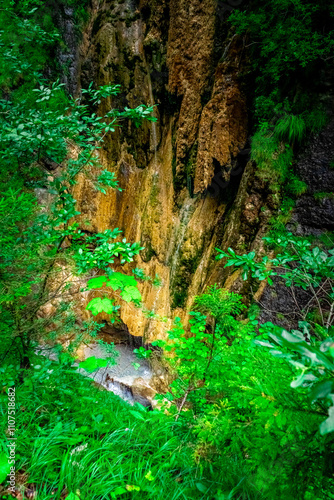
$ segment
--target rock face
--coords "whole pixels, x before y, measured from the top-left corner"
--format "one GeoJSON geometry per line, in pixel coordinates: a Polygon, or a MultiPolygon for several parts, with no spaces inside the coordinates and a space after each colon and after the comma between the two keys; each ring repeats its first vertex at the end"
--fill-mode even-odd
{"type": "MultiPolygon", "coordinates": [[[[256,177],[254,164],[247,162],[247,109],[239,78],[246,60],[243,41],[233,33],[227,33],[225,25],[216,12],[217,4],[214,0],[151,0],[94,1],[90,21],[85,32],[80,50],[81,86],[86,88],[91,80],[97,85],[116,83],[122,85],[122,93],[111,102],[100,106],[99,113],[107,110],[106,106],[134,106],[155,103],[156,124],[148,123],[138,129],[128,123],[108,138],[100,158],[108,169],[115,172],[123,191],[104,195],[93,190],[88,180],[82,180],[77,187],[76,197],[80,205],[82,226],[91,232],[119,227],[128,240],[141,241],[145,249],[134,264],[152,276],[159,275],[163,286],[156,288],[146,282],[140,286],[145,307],[162,317],[184,316],[191,307],[194,296],[216,281],[223,283],[227,276],[221,265],[214,262],[214,248],[232,246],[247,249],[259,242],[272,207],[269,189],[256,177]]],[[[132,335],[140,336],[147,342],[164,335],[169,324],[149,317],[141,310],[127,304],[122,310],[122,319],[132,335]]],[[[228,284],[239,290],[241,285],[231,278],[228,284]]]]}
{"type": "MultiPolygon", "coordinates": [[[[287,225],[287,229],[299,236],[322,236],[324,242],[333,246],[334,218],[334,125],[333,100],[334,89],[332,88],[329,94],[328,111],[329,118],[327,126],[317,135],[313,137],[305,150],[300,152],[297,159],[296,171],[299,176],[308,186],[307,192],[297,200],[295,209],[291,219],[287,225]]],[[[261,298],[261,321],[272,321],[288,329],[297,328],[300,317],[298,313],[298,307],[303,306],[312,301],[312,293],[295,287],[293,290],[283,285],[276,279],[274,288],[267,287],[261,298]]]]}
{"type": "MultiPolygon", "coordinates": [[[[298,200],[296,209],[290,225],[298,234],[311,234],[318,235],[327,231],[331,232],[334,231],[334,199],[333,195],[334,191],[334,118],[332,110],[329,117],[329,122],[322,132],[313,138],[309,145],[300,157],[296,169],[299,176],[308,184],[308,192],[298,200]]],[[[330,109],[333,110],[333,98],[330,109]]]]}

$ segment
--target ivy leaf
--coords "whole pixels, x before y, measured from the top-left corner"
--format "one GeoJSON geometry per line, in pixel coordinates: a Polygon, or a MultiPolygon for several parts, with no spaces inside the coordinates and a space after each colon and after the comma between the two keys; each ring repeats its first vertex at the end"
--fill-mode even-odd
{"type": "Polygon", "coordinates": [[[90,310],[94,316],[102,312],[104,312],[108,314],[112,314],[114,312],[113,305],[114,301],[110,299],[106,298],[103,299],[99,298],[93,298],[88,304],[86,308],[86,310],[90,310]]]}

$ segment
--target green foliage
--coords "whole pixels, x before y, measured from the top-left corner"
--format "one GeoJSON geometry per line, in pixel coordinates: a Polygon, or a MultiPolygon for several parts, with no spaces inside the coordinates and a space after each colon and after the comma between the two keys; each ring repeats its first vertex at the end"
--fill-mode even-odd
{"type": "MultiPolygon", "coordinates": [[[[107,230],[102,233],[98,233],[90,237],[91,236],[85,238],[85,245],[81,244],[74,255],[75,262],[79,273],[84,273],[92,269],[98,268],[110,272],[110,265],[115,263],[115,257],[119,258],[120,264],[133,261],[133,257],[138,254],[145,247],[141,247],[139,243],[128,243],[124,237],[121,242],[111,242],[112,239],[116,239],[117,235],[121,232],[117,229],[113,231],[107,230]],[[90,250],[92,242],[96,248],[90,250]]],[[[133,280],[135,286],[136,282],[133,280]]],[[[130,276],[130,282],[132,282],[130,276]]]]}
{"type": "Polygon", "coordinates": [[[108,314],[113,314],[115,311],[115,306],[113,305],[114,301],[110,299],[106,298],[101,299],[100,297],[91,300],[87,306],[86,309],[91,311],[93,315],[96,315],[102,312],[104,312],[108,314]]]}
{"type": "Polygon", "coordinates": [[[312,133],[317,133],[320,131],[327,125],[328,121],[328,117],[326,113],[323,108],[324,107],[317,107],[312,110],[312,111],[304,113],[304,117],[306,128],[312,133]]]}
{"type": "Polygon", "coordinates": [[[254,74],[256,92],[255,99],[256,113],[260,119],[271,117],[275,108],[278,112],[284,108],[290,113],[293,106],[298,107],[298,99],[302,99],[301,94],[295,98],[295,92],[300,93],[307,80],[318,75],[319,67],[325,67],[334,46],[334,34],[331,21],[333,14],[331,2],[326,0],[316,4],[307,0],[299,0],[295,2],[288,0],[271,0],[265,3],[260,0],[254,0],[247,5],[243,11],[235,9],[229,18],[231,23],[235,26],[237,33],[248,37],[254,74]]]}
{"type": "Polygon", "coordinates": [[[295,388],[301,386],[311,389],[311,402],[323,397],[327,402],[329,416],[320,426],[321,435],[334,431],[334,411],[331,405],[333,401],[332,385],[333,369],[333,337],[334,309],[334,250],[330,249],[326,251],[317,246],[312,247],[308,240],[287,233],[277,237],[268,237],[264,238],[268,244],[279,248],[280,252],[274,258],[262,257],[259,261],[255,260],[255,251],[238,257],[231,248],[227,253],[217,249],[219,253],[216,259],[229,258],[225,266],[234,265],[243,269],[243,278],[247,279],[249,275],[260,280],[267,279],[269,284],[273,284],[271,277],[276,276],[283,280],[286,286],[291,288],[295,287],[300,288],[308,292],[310,297],[305,305],[299,304],[299,314],[302,320],[298,323],[302,331],[295,330],[291,333],[270,323],[263,325],[261,331],[269,334],[274,343],[258,342],[271,348],[274,355],[287,358],[301,373],[297,379],[290,385],[295,388]],[[309,311],[312,306],[316,308],[318,320],[311,325],[305,320],[310,319],[309,311]],[[277,350],[277,345],[285,350],[277,350]]]}
{"type": "Polygon", "coordinates": [[[258,175],[265,180],[270,182],[273,191],[280,191],[282,187],[287,180],[291,171],[293,156],[292,148],[288,144],[284,145],[278,141],[274,134],[269,134],[266,130],[261,130],[253,136],[252,141],[251,159],[256,162],[258,169],[258,175]]]}
{"type": "MultiPolygon", "coordinates": [[[[323,280],[325,279],[329,281],[330,285],[334,284],[334,249],[331,249],[326,252],[317,246],[311,248],[311,244],[307,239],[295,236],[290,233],[284,233],[278,236],[268,236],[263,238],[267,244],[281,249],[283,251],[272,258],[265,256],[258,262],[255,259],[256,255],[254,251],[240,256],[236,255],[233,249],[229,248],[227,253],[217,248],[219,254],[215,259],[229,258],[225,266],[226,267],[234,265],[243,269],[243,279],[247,279],[249,275],[260,280],[263,280],[276,275],[283,279],[288,287],[296,286],[306,290],[310,288],[316,289],[320,287],[323,280]]],[[[325,295],[331,300],[334,290],[330,289],[325,295]]],[[[267,281],[272,285],[272,279],[267,281]]]]}
{"type": "Polygon", "coordinates": [[[290,383],[294,370],[282,356],[270,357],[269,352],[258,348],[255,341],[267,343],[270,331],[261,327],[259,336],[256,330],[258,324],[254,312],[244,319],[235,316],[245,310],[241,296],[214,287],[194,301],[198,310],[190,314],[190,334],[186,332],[178,317],[167,342],[159,341],[154,342],[167,352],[166,360],[173,370],[174,378],[169,391],[164,397],[166,408],[185,429],[192,428],[194,443],[194,457],[200,470],[209,460],[213,471],[224,470],[225,486],[219,490],[223,498],[259,498],[327,498],[332,482],[330,470],[324,475],[325,462],[332,459],[331,438],[319,435],[316,431],[323,418],[323,410],[319,404],[310,405],[306,389],[301,386],[296,390],[290,383]]]}
{"type": "Polygon", "coordinates": [[[296,176],[297,175],[293,174],[289,176],[288,182],[286,188],[286,193],[294,198],[298,198],[299,197],[303,194],[307,192],[308,188],[307,184],[296,176]]]}
{"type": "Polygon", "coordinates": [[[0,34],[0,86],[7,89],[18,83],[27,90],[33,88],[37,80],[41,75],[41,71],[49,56],[49,49],[57,40],[59,43],[60,37],[53,25],[48,25],[48,21],[43,24],[43,18],[39,17],[37,11],[41,3],[32,1],[27,1],[16,4],[13,2],[6,2],[0,12],[0,24],[2,28],[0,34]]]}
{"type": "Polygon", "coordinates": [[[314,199],[317,201],[321,201],[325,199],[329,199],[333,198],[333,193],[331,192],[317,192],[313,194],[314,199]]]}
{"type": "Polygon", "coordinates": [[[275,132],[279,140],[288,142],[291,144],[300,143],[305,136],[306,128],[305,122],[301,116],[297,116],[290,114],[292,115],[287,115],[280,119],[275,126],[275,132]]]}
{"type": "Polygon", "coordinates": [[[6,453],[2,452],[1,454],[0,452],[0,484],[4,482],[8,475],[10,471],[10,466],[8,457],[6,453]]]}
{"type": "MultiPolygon", "coordinates": [[[[140,244],[118,239],[120,229],[109,230],[95,234],[85,234],[76,219],[80,213],[73,193],[80,174],[86,176],[97,190],[105,194],[108,188],[119,188],[113,172],[105,169],[99,164],[98,153],[107,134],[113,132],[120,122],[133,119],[137,128],[149,115],[150,111],[145,106],[122,110],[109,109],[103,117],[91,112],[92,106],[119,93],[119,86],[109,84],[95,90],[92,84],[85,92],[85,104],[66,95],[63,85],[56,80],[48,82],[41,76],[48,59],[48,52],[60,38],[50,23],[43,18],[44,14],[49,15],[49,6],[39,1],[28,0],[20,3],[10,2],[0,12],[4,27],[1,33],[2,52],[0,58],[0,66],[5,79],[0,80],[0,185],[2,194],[0,198],[0,217],[2,224],[0,235],[0,285],[2,355],[7,356],[14,352],[27,367],[37,339],[43,338],[55,343],[57,336],[73,331],[71,350],[83,336],[85,326],[76,322],[73,310],[76,297],[71,283],[74,275],[102,271],[112,274],[112,264],[121,265],[131,261],[143,248],[140,244]],[[53,314],[45,314],[42,307],[49,307],[52,301],[53,314]],[[37,202],[33,189],[41,195],[43,206],[37,202]]],[[[90,307],[94,315],[103,311],[111,315],[111,321],[116,321],[119,307],[107,298],[96,297],[90,307]]],[[[136,281],[131,278],[120,287],[120,296],[124,301],[139,303],[141,298],[136,281]]],[[[96,332],[96,327],[88,327],[87,334],[96,332]]]]}
{"type": "Polygon", "coordinates": [[[305,322],[298,322],[303,331],[293,330],[291,333],[270,323],[263,325],[262,330],[268,332],[273,343],[257,341],[259,344],[272,349],[272,354],[276,356],[278,355],[285,358],[302,373],[291,383],[291,387],[296,388],[301,386],[309,388],[309,399],[311,403],[319,400],[323,400],[323,408],[328,408],[328,417],[320,425],[320,434],[324,435],[334,431],[334,382],[333,377],[334,365],[333,361],[334,353],[333,345],[334,347],[333,337],[328,334],[334,335],[327,329],[317,329],[319,335],[320,331],[326,340],[320,340],[312,338],[310,334],[311,330],[310,325],[305,322]],[[277,350],[283,348],[283,351],[277,350]]]}
{"type": "MultiPolygon", "coordinates": [[[[229,19],[235,30],[237,35],[242,36],[251,62],[243,76],[249,94],[253,99],[253,113],[254,119],[251,157],[257,163],[258,169],[257,175],[262,179],[269,182],[270,191],[281,195],[282,199],[299,197],[308,190],[306,184],[297,177],[293,170],[293,150],[301,147],[303,141],[312,133],[317,133],[326,125],[328,118],[319,98],[323,93],[318,75],[330,71],[331,54],[334,44],[334,31],[332,26],[333,10],[330,0],[325,0],[316,4],[307,0],[270,0],[266,2],[259,0],[253,0],[239,9],[234,9],[229,19]]],[[[279,225],[285,225],[289,217],[280,217],[279,225]]],[[[277,226],[276,213],[273,226],[277,226]]]]}
{"type": "MultiPolygon", "coordinates": [[[[138,304],[141,300],[141,295],[137,287],[138,283],[132,276],[128,276],[118,272],[111,272],[107,277],[103,276],[99,276],[88,281],[87,285],[88,289],[100,288],[103,286],[111,287],[114,291],[121,290],[120,297],[127,302],[133,301],[138,304]]],[[[87,309],[92,310],[93,314],[97,314],[103,311],[109,314],[114,313],[114,307],[110,299],[104,298],[106,299],[94,299],[88,304],[87,309]]]]}
{"type": "Polygon", "coordinates": [[[139,359],[147,359],[151,357],[152,351],[151,349],[145,349],[145,348],[141,346],[140,348],[136,349],[133,351],[138,358],[139,359]]]}
{"type": "MultiPolygon", "coordinates": [[[[201,499],[203,494],[198,491],[196,483],[206,482],[205,474],[199,472],[191,457],[191,450],[188,444],[189,430],[182,434],[171,418],[156,410],[149,412],[138,403],[132,408],[111,392],[103,391],[93,385],[91,380],[81,375],[71,360],[61,359],[59,363],[43,358],[35,358],[33,369],[23,371],[26,383],[21,384],[16,381],[16,396],[18,404],[16,415],[16,430],[18,437],[16,451],[16,471],[25,470],[27,481],[26,485],[33,489],[36,484],[39,497],[61,499],[63,488],[82,498],[97,500],[101,498],[156,499],[162,495],[173,500],[188,498],[201,499]]],[[[0,448],[4,450],[8,442],[6,435],[6,406],[2,404],[0,422],[2,438],[0,448]]],[[[17,485],[24,486],[26,480],[17,474],[17,485]]],[[[0,393],[1,404],[7,402],[7,394],[0,393]]]]}
{"type": "Polygon", "coordinates": [[[140,268],[136,268],[132,270],[132,273],[139,279],[143,281],[148,281],[152,283],[154,287],[160,287],[162,283],[161,280],[157,274],[156,274],[154,278],[145,274],[144,270],[140,268]]]}
{"type": "Polygon", "coordinates": [[[240,296],[215,287],[209,288],[208,293],[196,298],[195,302],[197,311],[190,312],[191,319],[189,320],[191,336],[187,337],[179,317],[175,319],[174,328],[169,332],[169,341],[158,340],[152,343],[163,348],[167,352],[174,353],[168,360],[173,370],[177,370],[178,378],[171,383],[171,392],[176,401],[183,397],[183,402],[178,411],[179,415],[188,397],[198,407],[206,404],[205,391],[214,391],[218,389],[220,372],[217,368],[221,360],[222,353],[221,348],[229,341],[236,337],[248,336],[250,331],[253,327],[252,323],[244,325],[236,320],[233,315],[239,314],[244,307],[240,296]],[[212,331],[206,328],[208,313],[215,324],[212,331]],[[207,386],[203,385],[204,380],[207,386]]]}
{"type": "Polygon", "coordinates": [[[117,84],[115,85],[109,84],[102,86],[101,86],[96,90],[94,90],[93,86],[93,82],[91,82],[88,88],[89,89],[83,89],[82,92],[84,94],[88,94],[92,101],[93,105],[100,104],[102,100],[112,95],[117,95],[120,91],[121,86],[117,84]]]}
{"type": "Polygon", "coordinates": [[[112,172],[107,171],[109,170],[103,170],[101,174],[97,177],[97,182],[95,185],[96,189],[104,194],[106,194],[106,188],[117,188],[118,191],[122,191],[122,189],[118,187],[118,182],[115,178],[115,174],[112,172]]]}
{"type": "Polygon", "coordinates": [[[79,368],[91,373],[101,368],[105,368],[108,364],[108,359],[101,359],[94,357],[96,356],[92,356],[87,358],[83,362],[79,363],[79,368]]]}

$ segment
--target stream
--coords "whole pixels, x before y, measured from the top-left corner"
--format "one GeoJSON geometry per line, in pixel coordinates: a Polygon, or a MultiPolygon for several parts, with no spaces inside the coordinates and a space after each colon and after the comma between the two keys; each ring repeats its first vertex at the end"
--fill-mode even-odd
{"type": "MultiPolygon", "coordinates": [[[[145,406],[151,406],[150,400],[133,390],[139,378],[140,386],[144,387],[146,386],[150,387],[150,383],[153,373],[147,360],[138,360],[131,347],[123,344],[115,345],[115,351],[119,354],[115,359],[117,364],[99,369],[93,373],[88,375],[91,378],[97,383],[120,397],[131,404],[138,402],[145,406]],[[137,370],[132,363],[141,364],[137,370]]],[[[104,349],[97,343],[84,347],[82,352],[85,359],[91,356],[101,359],[106,359],[108,355],[104,349]]],[[[87,375],[86,371],[79,370],[82,374],[87,375]]]]}
{"type": "MultiPolygon", "coordinates": [[[[97,369],[92,374],[83,369],[78,369],[81,374],[94,380],[95,383],[118,396],[132,405],[137,402],[146,407],[151,407],[152,400],[143,393],[148,392],[152,395],[155,391],[151,386],[151,380],[153,376],[153,372],[147,360],[138,360],[131,347],[123,344],[118,344],[113,347],[118,354],[115,360],[117,364],[97,369]],[[134,367],[134,363],[141,366],[134,367]]],[[[92,343],[80,349],[81,359],[83,360],[93,356],[99,359],[105,359],[110,356],[103,347],[98,343],[92,343]]],[[[58,356],[56,352],[47,347],[39,346],[35,353],[47,357],[53,360],[57,360],[58,356]]],[[[73,366],[78,366],[80,362],[76,362],[73,366]]]]}

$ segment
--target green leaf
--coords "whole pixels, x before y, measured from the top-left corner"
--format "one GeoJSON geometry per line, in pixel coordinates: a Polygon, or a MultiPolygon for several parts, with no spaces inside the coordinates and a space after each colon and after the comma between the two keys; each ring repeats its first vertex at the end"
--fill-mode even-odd
{"type": "Polygon", "coordinates": [[[117,487],[114,492],[111,493],[111,498],[115,499],[116,498],[121,495],[128,492],[127,491],[125,488],[121,487],[117,487]]]}
{"type": "Polygon", "coordinates": [[[199,491],[203,493],[206,493],[207,492],[207,488],[201,483],[196,483],[196,486],[199,491]]]}
{"type": "Polygon", "coordinates": [[[115,291],[118,289],[123,289],[128,286],[137,287],[137,282],[133,276],[129,276],[118,272],[115,272],[110,275],[109,280],[106,285],[109,286],[115,291]]]}
{"type": "Polygon", "coordinates": [[[86,309],[91,311],[93,315],[96,315],[102,312],[104,312],[108,314],[112,314],[114,312],[113,305],[114,301],[110,299],[106,298],[103,299],[99,298],[93,298],[88,304],[86,308],[86,309]]]}
{"type": "Polygon", "coordinates": [[[121,296],[126,302],[135,301],[140,301],[141,299],[141,295],[137,287],[132,286],[128,286],[121,292],[121,296]]]}
{"type": "Polygon", "coordinates": [[[68,500],[80,500],[79,496],[72,492],[65,498],[68,500]]]}
{"type": "Polygon", "coordinates": [[[143,415],[139,412],[132,410],[130,410],[129,413],[130,413],[136,418],[142,421],[145,421],[146,420],[143,415]]]}
{"type": "Polygon", "coordinates": [[[333,386],[333,381],[331,380],[325,380],[315,385],[310,393],[310,400],[312,401],[316,399],[326,397],[332,392],[333,386]]]}
{"type": "Polygon", "coordinates": [[[5,481],[6,478],[10,471],[10,464],[8,463],[8,459],[7,455],[3,452],[1,453],[0,454],[0,484],[5,481]]]}
{"type": "Polygon", "coordinates": [[[90,290],[96,288],[100,288],[104,286],[104,284],[106,284],[108,280],[108,277],[104,276],[99,276],[89,280],[87,283],[87,288],[90,290]]]}
{"type": "Polygon", "coordinates": [[[303,384],[303,383],[305,380],[305,373],[302,373],[299,377],[291,382],[291,387],[296,388],[303,384]]]}
{"type": "Polygon", "coordinates": [[[100,368],[106,367],[108,363],[108,359],[101,359],[94,357],[96,356],[91,356],[84,361],[80,363],[79,364],[79,368],[91,373],[99,369],[100,368]]]}

